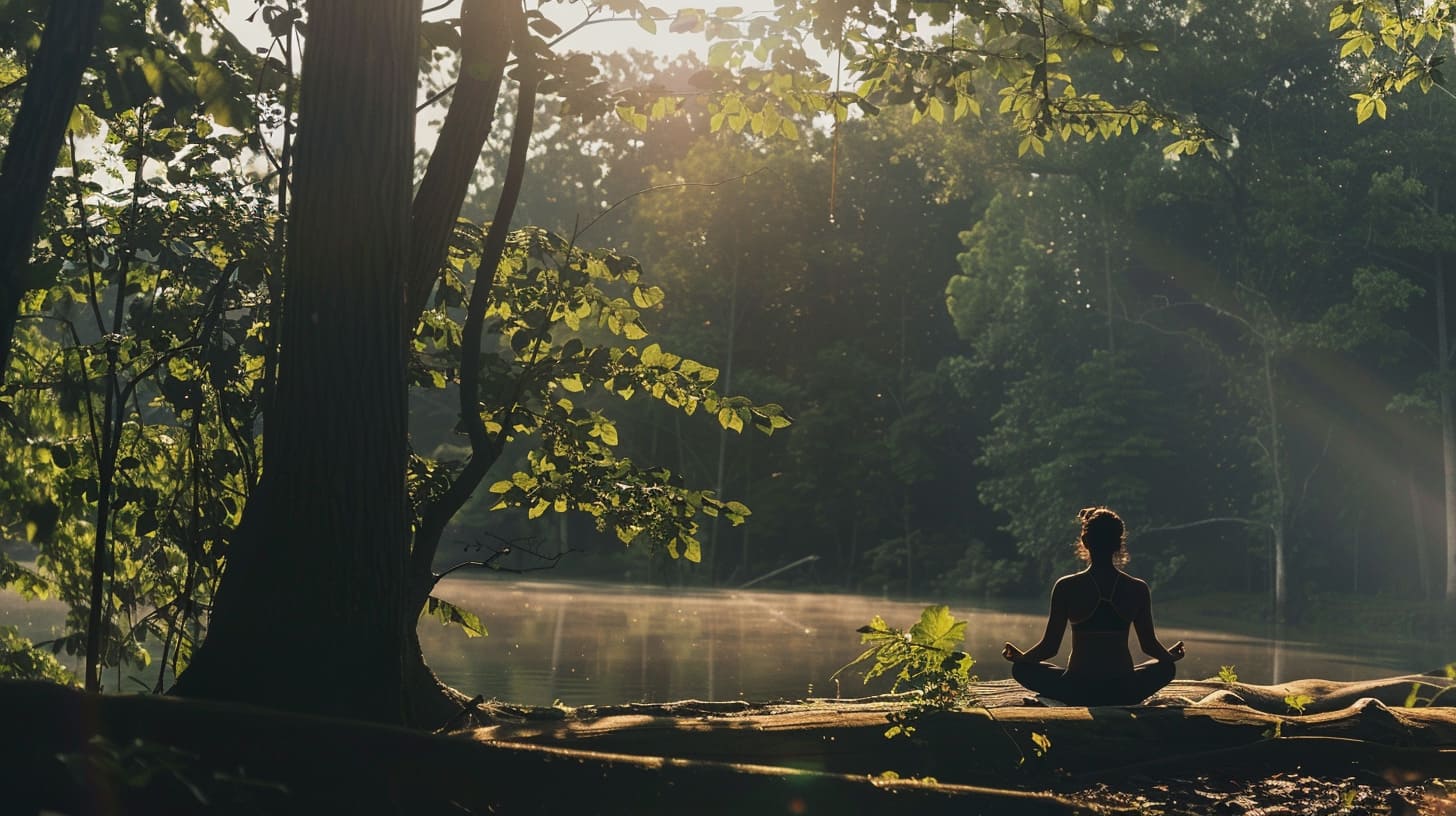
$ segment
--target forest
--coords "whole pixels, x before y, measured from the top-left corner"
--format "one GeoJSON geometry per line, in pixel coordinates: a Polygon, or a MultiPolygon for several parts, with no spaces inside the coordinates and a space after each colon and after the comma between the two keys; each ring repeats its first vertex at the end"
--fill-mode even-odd
{"type": "MultiPolygon", "coordinates": [[[[653,6],[639,0],[454,0],[0,0],[0,593],[0,678],[437,730],[500,690],[450,687],[430,670],[417,627],[434,619],[478,637],[487,612],[437,595],[442,578],[485,575],[691,590],[758,588],[989,605],[1043,596],[1052,579],[1077,569],[1078,508],[1105,504],[1127,518],[1131,565],[1160,598],[1224,608],[1242,624],[1383,626],[1449,633],[1456,606],[1456,380],[1446,253],[1456,253],[1456,207],[1441,201],[1456,150],[1456,99],[1442,75],[1456,25],[1456,4],[1345,0],[1005,0],[775,0],[761,8],[653,6]],[[24,625],[26,602],[59,604],[64,622],[48,633],[24,625]],[[309,665],[348,682],[309,682],[309,665]]],[[[861,803],[859,788],[831,788],[823,802],[861,803]]],[[[164,723],[171,709],[121,701],[164,723]]],[[[1453,776],[1449,739],[1433,774],[1453,776]]],[[[889,809],[931,807],[909,791],[889,809]]]]}

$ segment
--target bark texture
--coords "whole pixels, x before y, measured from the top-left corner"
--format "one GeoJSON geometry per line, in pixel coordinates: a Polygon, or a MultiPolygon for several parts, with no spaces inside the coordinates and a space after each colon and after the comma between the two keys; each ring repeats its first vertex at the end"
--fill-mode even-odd
{"type": "Polygon", "coordinates": [[[24,274],[35,237],[35,231],[69,119],[76,104],[81,78],[90,58],[103,5],[102,0],[55,0],[50,6],[40,46],[26,78],[26,87],[12,128],[0,172],[0,375],[6,370],[21,296],[26,287],[24,274]]]}
{"type": "Polygon", "coordinates": [[[411,0],[311,0],[308,45],[303,57],[298,139],[295,148],[294,206],[288,223],[288,302],[279,327],[279,368],[276,397],[265,422],[263,479],[246,509],[218,595],[208,637],[174,690],[181,694],[397,723],[404,721],[404,586],[408,533],[405,485],[406,417],[404,278],[408,258],[419,3],[411,0]],[[320,680],[297,683],[294,671],[306,671],[320,680]]]}

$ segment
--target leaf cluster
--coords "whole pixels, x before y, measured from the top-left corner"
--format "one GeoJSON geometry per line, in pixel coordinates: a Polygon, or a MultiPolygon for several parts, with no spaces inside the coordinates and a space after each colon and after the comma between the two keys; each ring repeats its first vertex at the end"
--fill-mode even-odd
{"type": "Polygon", "coordinates": [[[909,735],[915,731],[914,720],[929,711],[958,707],[969,702],[969,685],[977,680],[969,672],[975,661],[970,655],[955,648],[964,642],[967,621],[956,619],[945,605],[932,605],[924,609],[919,620],[906,631],[890,627],[879,615],[873,617],[870,623],[858,629],[861,644],[868,646],[856,658],[835,672],[833,678],[853,666],[865,664],[863,679],[865,683],[882,676],[892,677],[891,692],[899,691],[902,687],[917,693],[917,699],[909,708],[889,715],[891,726],[884,736],[909,735]]]}
{"type": "MultiPolygon", "coordinates": [[[[514,230],[493,279],[486,315],[487,345],[494,343],[494,352],[483,355],[480,373],[482,393],[511,395],[480,404],[480,419],[498,447],[528,444],[523,464],[508,478],[498,480],[488,488],[497,497],[492,509],[523,508],[531,519],[549,512],[584,512],[626,544],[641,539],[665,546],[670,557],[701,560],[698,516],[721,517],[737,526],[750,514],[747,506],[683,484],[681,477],[665,468],[640,465],[617,453],[620,438],[610,405],[644,396],[691,417],[703,411],[725,431],[741,432],[750,427],[769,435],[792,424],[782,407],[716,391],[717,369],[649,343],[644,315],[662,307],[663,289],[646,281],[636,260],[608,250],[585,250],[560,235],[535,227],[514,230]]],[[[465,280],[479,271],[479,245],[468,230],[453,250],[444,283],[414,338],[416,385],[440,387],[453,378],[460,339],[457,308],[464,302],[465,280]]]]}

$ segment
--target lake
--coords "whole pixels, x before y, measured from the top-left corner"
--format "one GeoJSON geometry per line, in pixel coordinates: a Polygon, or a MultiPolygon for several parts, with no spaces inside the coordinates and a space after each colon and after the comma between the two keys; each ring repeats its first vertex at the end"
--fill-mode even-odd
{"type": "MultiPolygon", "coordinates": [[[[479,614],[490,636],[468,639],[461,630],[424,618],[419,629],[428,661],[445,681],[465,692],[523,704],[547,705],[558,699],[569,705],[688,699],[753,699],[860,696],[885,690],[883,682],[866,687],[856,670],[847,671],[836,682],[831,675],[860,652],[857,628],[879,613],[892,627],[909,628],[929,601],[906,602],[854,595],[736,590],[672,590],[650,587],[451,576],[439,584],[437,595],[479,614]]],[[[1424,671],[1456,658],[1456,653],[1394,637],[1356,645],[1283,639],[1204,628],[1173,619],[1158,622],[1162,642],[1186,641],[1189,656],[1179,664],[1180,677],[1201,678],[1216,675],[1221,665],[1233,665],[1244,682],[1267,683],[1301,677],[1353,680],[1424,671]]],[[[999,604],[994,608],[951,603],[952,614],[969,621],[966,649],[978,662],[972,670],[985,680],[1009,677],[1009,665],[998,656],[1005,639],[1027,648],[1039,639],[1045,619],[1041,601],[999,604]]],[[[35,640],[49,637],[62,620],[63,607],[56,603],[26,603],[16,595],[0,591],[0,624],[16,626],[35,640]]]]}
{"type": "MultiPolygon", "coordinates": [[[[886,690],[880,682],[867,688],[856,670],[845,672],[836,683],[830,676],[861,652],[856,629],[878,613],[893,627],[908,629],[928,602],[905,602],[850,595],[728,590],[688,591],[596,584],[449,578],[436,589],[439,596],[479,614],[490,636],[468,640],[458,628],[422,621],[420,633],[428,661],[446,682],[471,694],[481,693],[507,701],[545,705],[559,699],[567,705],[685,699],[754,699],[855,696],[886,690]]],[[[1438,655],[1433,647],[1384,638],[1376,647],[1280,640],[1187,626],[1177,621],[1159,622],[1159,637],[1166,645],[1184,639],[1189,655],[1179,665],[1180,677],[1201,678],[1217,675],[1221,665],[1234,665],[1242,682],[1265,683],[1301,677],[1353,680],[1424,671],[1455,658],[1456,654],[1438,655]]],[[[972,670],[985,680],[1009,677],[1009,664],[999,657],[1005,639],[1028,648],[1040,638],[1046,617],[1039,605],[997,609],[950,605],[955,617],[969,620],[966,649],[978,662],[972,670]]]]}

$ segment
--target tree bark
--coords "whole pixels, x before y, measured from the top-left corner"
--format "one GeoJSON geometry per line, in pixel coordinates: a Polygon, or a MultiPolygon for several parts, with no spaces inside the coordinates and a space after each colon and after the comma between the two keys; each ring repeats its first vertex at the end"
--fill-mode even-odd
{"type": "Polygon", "coordinates": [[[103,4],[101,0],[54,0],[50,5],[43,37],[26,79],[26,87],[9,138],[0,173],[0,376],[8,367],[8,359],[21,296],[26,288],[23,272],[28,262],[37,224],[69,119],[75,106],[82,75],[89,61],[103,4]]]}
{"type": "Polygon", "coordinates": [[[240,524],[216,601],[207,639],[174,689],[181,694],[394,723],[404,722],[404,655],[408,639],[404,606],[408,532],[405,484],[406,416],[404,277],[408,258],[419,3],[415,0],[314,0],[310,4],[309,44],[303,58],[293,209],[288,224],[289,303],[281,323],[277,398],[267,419],[262,480],[240,524]],[[306,666],[338,681],[298,683],[293,674],[306,666]]]}

